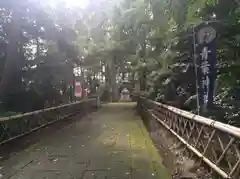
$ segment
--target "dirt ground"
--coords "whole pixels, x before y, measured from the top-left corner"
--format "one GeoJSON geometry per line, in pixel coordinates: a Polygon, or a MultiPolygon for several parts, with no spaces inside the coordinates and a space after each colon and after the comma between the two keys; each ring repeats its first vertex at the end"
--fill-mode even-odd
{"type": "Polygon", "coordinates": [[[199,163],[188,157],[186,157],[186,151],[184,146],[168,131],[158,122],[153,119],[143,119],[145,125],[149,132],[151,138],[152,138],[153,142],[161,155],[162,155],[164,165],[171,170],[172,179],[210,179],[212,178],[209,173],[207,169],[199,165],[199,163]]]}

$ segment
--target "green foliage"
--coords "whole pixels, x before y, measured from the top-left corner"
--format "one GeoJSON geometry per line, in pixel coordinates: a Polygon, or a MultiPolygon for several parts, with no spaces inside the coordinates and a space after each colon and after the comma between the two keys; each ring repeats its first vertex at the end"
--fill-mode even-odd
{"type": "Polygon", "coordinates": [[[43,108],[49,105],[57,105],[57,104],[69,101],[69,94],[66,94],[72,81],[73,72],[72,71],[73,61],[77,56],[76,51],[73,47],[72,41],[74,34],[73,30],[61,23],[65,15],[58,12],[68,9],[60,9],[56,12],[47,13],[48,9],[44,8],[41,4],[33,1],[26,2],[8,1],[0,4],[0,11],[1,15],[0,22],[0,42],[2,47],[1,50],[1,66],[0,97],[3,104],[3,108],[7,110],[18,111],[28,111],[43,108]]]}
{"type": "MultiPolygon", "coordinates": [[[[192,103],[196,103],[195,92],[195,84],[194,71],[192,68],[191,49],[192,40],[188,38],[191,34],[190,28],[196,25],[200,22],[206,20],[217,20],[218,22],[215,28],[218,30],[217,49],[217,54],[218,60],[217,65],[218,69],[217,80],[215,95],[215,106],[204,115],[209,116],[227,123],[230,123],[235,125],[239,125],[239,90],[239,69],[238,71],[239,63],[239,31],[237,30],[240,26],[239,15],[239,5],[234,1],[204,1],[196,0],[183,3],[179,1],[171,1],[170,11],[172,19],[176,22],[177,26],[176,30],[172,32],[172,37],[170,45],[167,45],[170,52],[177,55],[170,60],[166,65],[170,68],[171,74],[168,78],[169,83],[166,83],[166,79],[156,80],[153,86],[156,89],[151,93],[151,97],[177,106],[185,109],[194,110],[192,103]],[[170,96],[175,96],[174,102],[171,101],[174,99],[169,99],[167,93],[162,89],[167,89],[168,93],[172,91],[170,96]],[[184,90],[180,93],[177,92],[179,88],[184,90]],[[184,69],[184,66],[188,66],[188,70],[184,69]]],[[[164,64],[167,63],[163,55],[160,61],[164,64]]],[[[165,40],[165,42],[169,42],[169,40],[165,40]]]]}
{"type": "Polygon", "coordinates": [[[215,27],[218,31],[217,50],[218,64],[217,62],[218,72],[218,76],[216,88],[215,107],[209,110],[206,116],[211,116],[225,122],[235,120],[239,114],[238,109],[240,104],[238,99],[239,87],[239,73],[238,67],[240,35],[239,34],[239,5],[234,0],[228,1],[220,0],[216,1],[202,0],[188,0],[180,1],[174,0],[166,1],[158,0],[140,1],[135,0],[121,3],[120,10],[124,13],[118,13],[119,19],[123,18],[117,22],[118,30],[114,32],[119,34],[119,30],[123,30],[124,35],[117,39],[119,42],[124,41],[125,47],[129,48],[128,43],[131,47],[133,54],[125,54],[126,58],[131,61],[132,69],[137,73],[140,80],[141,89],[146,91],[150,98],[183,108],[189,110],[195,111],[196,107],[196,95],[195,76],[192,55],[192,28],[202,22],[216,20],[217,22],[215,27]]]}
{"type": "Polygon", "coordinates": [[[173,105],[188,110],[196,111],[196,94],[195,77],[192,56],[192,28],[203,21],[216,20],[216,27],[218,34],[217,45],[218,69],[214,109],[209,109],[207,116],[211,116],[226,122],[236,121],[239,115],[238,109],[240,105],[239,100],[239,84],[240,36],[239,32],[240,24],[240,9],[237,1],[211,0],[137,0],[108,1],[103,0],[96,3],[92,1],[86,9],[68,9],[63,6],[59,6],[54,9],[41,5],[37,1],[22,2],[11,1],[1,2],[0,39],[0,72],[1,77],[0,86],[0,96],[7,108],[22,111],[40,108],[45,104],[54,105],[69,101],[69,87],[72,81],[74,66],[79,68],[78,75],[85,88],[89,89],[93,95],[96,91],[97,87],[104,83],[107,88],[104,93],[105,99],[116,100],[120,83],[127,79],[133,83],[140,83],[140,88],[152,99],[173,105]],[[17,102],[25,99],[30,102],[27,106],[34,106],[21,110],[17,102]]]}

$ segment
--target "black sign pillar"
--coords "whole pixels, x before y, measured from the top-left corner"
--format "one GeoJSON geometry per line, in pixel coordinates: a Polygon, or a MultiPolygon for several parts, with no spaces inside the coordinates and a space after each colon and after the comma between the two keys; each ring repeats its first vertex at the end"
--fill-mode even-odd
{"type": "Polygon", "coordinates": [[[206,112],[207,109],[212,106],[213,102],[214,94],[214,86],[216,78],[216,48],[215,44],[216,36],[216,30],[208,24],[207,23],[203,23],[196,27],[194,36],[195,40],[194,44],[195,48],[195,58],[194,62],[196,67],[197,88],[198,102],[198,106],[200,106],[200,112],[206,112]]]}

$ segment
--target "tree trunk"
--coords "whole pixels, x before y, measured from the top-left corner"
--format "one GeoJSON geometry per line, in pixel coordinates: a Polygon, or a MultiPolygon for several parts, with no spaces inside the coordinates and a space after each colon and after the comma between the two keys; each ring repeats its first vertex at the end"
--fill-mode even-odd
{"type": "Polygon", "coordinates": [[[141,71],[140,82],[140,89],[141,91],[145,91],[147,87],[147,83],[146,79],[147,77],[147,73],[145,69],[143,69],[142,73],[141,71]]]}
{"type": "Polygon", "coordinates": [[[131,80],[132,88],[134,91],[135,87],[135,72],[132,72],[131,75],[131,80]]]}
{"type": "Polygon", "coordinates": [[[85,69],[81,68],[81,74],[80,78],[82,90],[82,99],[86,98],[87,96],[85,89],[85,83],[84,74],[84,70],[85,69]]]}
{"type": "Polygon", "coordinates": [[[110,86],[111,82],[110,84],[111,77],[110,70],[110,64],[107,60],[105,67],[105,81],[107,92],[106,98],[108,98],[106,100],[108,101],[112,101],[111,96],[111,84],[110,86]]]}
{"type": "Polygon", "coordinates": [[[37,48],[36,51],[36,57],[39,57],[40,55],[40,47],[39,38],[37,36],[36,41],[37,48]]]}
{"type": "Polygon", "coordinates": [[[111,81],[112,97],[112,101],[114,102],[118,100],[118,90],[116,80],[117,71],[115,63],[115,58],[116,58],[115,56],[111,64],[111,81]]]}
{"type": "Polygon", "coordinates": [[[18,59],[19,49],[20,34],[21,35],[20,27],[18,24],[21,19],[20,18],[18,14],[19,13],[13,12],[12,15],[12,23],[8,25],[7,33],[8,32],[7,38],[8,42],[7,49],[7,53],[5,65],[4,70],[1,77],[0,88],[0,99],[2,100],[4,97],[7,91],[9,84],[11,84],[14,78],[16,73],[18,73],[19,69],[19,63],[18,59]]]}

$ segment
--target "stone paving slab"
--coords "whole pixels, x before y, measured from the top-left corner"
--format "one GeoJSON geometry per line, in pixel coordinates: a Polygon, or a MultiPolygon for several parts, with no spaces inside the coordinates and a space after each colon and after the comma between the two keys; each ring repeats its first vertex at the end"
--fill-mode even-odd
{"type": "Polygon", "coordinates": [[[9,179],[43,179],[47,178],[52,179],[170,179],[170,172],[162,165],[162,160],[152,142],[141,120],[136,114],[134,109],[135,103],[114,103],[105,105],[97,112],[91,114],[83,119],[81,119],[50,136],[43,136],[42,140],[35,144],[4,161],[0,161],[0,178],[9,179]]]}

